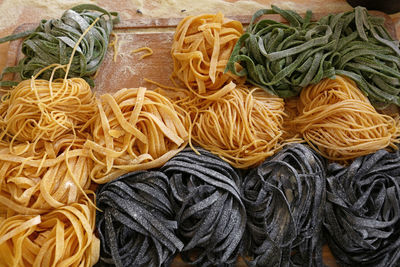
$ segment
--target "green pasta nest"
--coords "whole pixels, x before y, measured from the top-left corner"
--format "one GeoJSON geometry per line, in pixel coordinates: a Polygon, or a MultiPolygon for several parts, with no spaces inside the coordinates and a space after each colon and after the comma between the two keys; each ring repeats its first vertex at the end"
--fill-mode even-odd
{"type": "MultiPolygon", "coordinates": [[[[19,73],[22,80],[29,79],[44,68],[54,64],[66,65],[69,61],[75,46],[81,36],[90,25],[98,18],[98,20],[83,38],[79,44],[73,57],[68,77],[80,77],[86,80],[91,86],[95,86],[93,82],[90,78],[96,71],[104,59],[108,46],[110,34],[113,28],[113,24],[119,22],[119,18],[117,13],[107,11],[95,5],[87,4],[83,4],[74,7],[64,12],[60,19],[42,20],[37,28],[33,31],[29,31],[14,35],[0,39],[0,43],[27,36],[22,45],[22,52],[24,56],[19,62],[16,67],[9,67],[4,70],[3,73],[15,72],[19,73]]],[[[47,80],[51,78],[52,68],[41,73],[39,77],[47,80]]],[[[54,78],[64,78],[65,74],[65,69],[58,69],[55,73],[54,78]]],[[[16,82],[2,81],[0,85],[7,86],[16,85],[16,82]]]]}
{"type": "Polygon", "coordinates": [[[356,7],[353,11],[326,16],[315,22],[311,21],[312,14],[309,10],[303,18],[294,11],[282,10],[272,5],[272,9],[265,9],[257,11],[254,15],[248,28],[238,41],[228,62],[226,70],[240,76],[246,76],[249,82],[281,97],[289,97],[298,95],[302,88],[310,84],[315,84],[325,78],[332,78],[337,74],[345,75],[353,79],[374,105],[394,103],[400,107],[400,51],[398,41],[394,41],[385,28],[383,18],[371,16],[364,7],[356,7]],[[287,20],[289,25],[267,19],[255,21],[264,14],[279,14],[287,20]],[[237,71],[234,63],[239,63],[244,67],[241,71],[237,71]]]}

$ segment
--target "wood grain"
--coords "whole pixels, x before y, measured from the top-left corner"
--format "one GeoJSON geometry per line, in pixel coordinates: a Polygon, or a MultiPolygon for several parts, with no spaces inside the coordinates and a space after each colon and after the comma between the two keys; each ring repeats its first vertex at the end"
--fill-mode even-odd
{"type": "MultiPolygon", "coordinates": [[[[123,88],[137,87],[142,86],[154,89],[154,85],[150,84],[143,79],[145,78],[150,79],[165,85],[172,85],[169,78],[172,71],[172,60],[170,56],[170,50],[173,39],[174,30],[176,26],[182,18],[177,17],[175,18],[163,18],[157,19],[143,18],[127,20],[116,26],[115,32],[118,36],[118,51],[115,63],[114,60],[114,51],[110,48],[103,63],[99,69],[95,82],[96,86],[93,90],[98,94],[111,93],[123,88]],[[151,47],[155,54],[140,60],[140,53],[132,53],[133,50],[144,46],[151,47]]],[[[16,65],[18,61],[22,56],[20,51],[22,40],[17,40],[10,43],[7,60],[7,65],[11,66],[16,65]]],[[[323,246],[323,255],[324,263],[330,267],[336,267],[338,266],[327,245],[323,246]]],[[[386,18],[386,25],[390,33],[395,37],[395,29],[390,17],[380,12],[373,12],[386,18]]],[[[173,262],[172,267],[185,267],[190,265],[184,263],[178,255],[173,262]]],[[[240,20],[244,25],[250,22],[251,16],[234,16],[229,18],[240,20]]],[[[35,24],[23,24],[16,29],[16,33],[22,31],[33,28],[35,24]]],[[[239,259],[237,266],[242,267],[247,266],[243,259],[239,259]]],[[[276,15],[269,15],[269,18],[282,21],[281,17],[276,15]]],[[[314,14],[314,19],[317,19],[327,14],[321,13],[314,14]]],[[[8,76],[8,80],[16,77],[8,76]]]]}

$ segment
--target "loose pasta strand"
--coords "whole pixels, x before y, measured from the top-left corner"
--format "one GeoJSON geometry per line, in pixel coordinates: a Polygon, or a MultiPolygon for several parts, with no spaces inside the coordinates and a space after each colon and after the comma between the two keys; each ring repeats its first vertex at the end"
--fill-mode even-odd
{"type": "Polygon", "coordinates": [[[146,57],[151,56],[153,54],[153,50],[149,47],[144,46],[146,47],[141,47],[137,49],[132,50],[131,53],[137,53],[143,51],[147,51],[147,53],[142,55],[140,58],[141,59],[145,58],[146,57]]]}
{"type": "MultiPolygon", "coordinates": [[[[118,34],[114,33],[116,32],[111,32],[111,35],[114,36],[114,40],[109,43],[109,47],[113,47],[113,61],[116,62],[117,60],[117,58],[119,50],[119,45],[118,41],[119,39],[118,34]]],[[[96,74],[95,76],[97,76],[97,71],[96,74]]]]}

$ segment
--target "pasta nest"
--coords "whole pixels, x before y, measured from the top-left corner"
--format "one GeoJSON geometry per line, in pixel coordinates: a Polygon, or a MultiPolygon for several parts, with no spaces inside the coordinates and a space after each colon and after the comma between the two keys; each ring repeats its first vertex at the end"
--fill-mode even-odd
{"type": "Polygon", "coordinates": [[[234,79],[238,83],[245,81],[241,78],[230,73],[224,73],[226,65],[236,43],[243,33],[243,25],[238,21],[230,20],[225,18],[221,12],[215,15],[207,14],[196,16],[189,16],[183,19],[178,25],[174,37],[171,52],[174,65],[173,75],[184,83],[186,87],[203,95],[208,90],[217,90],[234,79]]]}
{"type": "Polygon", "coordinates": [[[247,168],[255,166],[265,160],[268,156],[272,156],[281,146],[283,132],[284,104],[283,99],[268,94],[260,88],[256,88],[250,89],[244,86],[237,86],[232,82],[216,93],[205,97],[198,97],[189,95],[187,98],[180,100],[179,105],[189,113],[192,124],[190,132],[190,138],[194,140],[197,144],[222,158],[236,168],[247,168]]]}
{"type": "Polygon", "coordinates": [[[160,171],[139,171],[126,174],[100,187],[97,193],[97,205],[102,211],[97,213],[96,222],[96,227],[102,245],[99,266],[146,266],[150,267],[165,266],[173,259],[177,252],[181,251],[184,245],[176,235],[178,225],[175,218],[175,208],[169,199],[170,184],[167,176],[160,171]],[[109,233],[120,233],[118,238],[109,233]]]}
{"type": "Polygon", "coordinates": [[[12,146],[4,142],[0,143],[0,213],[6,213],[9,215],[15,213],[36,215],[45,213],[62,206],[77,202],[91,186],[90,174],[93,167],[93,162],[89,155],[88,151],[83,146],[89,136],[80,134],[77,137],[72,134],[67,134],[51,142],[41,140],[36,143],[23,143],[12,146]]]}
{"type": "Polygon", "coordinates": [[[98,183],[105,183],[116,178],[125,173],[137,170],[141,170],[159,167],[186,146],[188,138],[187,127],[188,119],[179,113],[177,107],[170,100],[156,92],[142,88],[122,89],[113,95],[107,94],[101,96],[98,105],[99,112],[92,127],[93,140],[87,140],[84,147],[89,149],[91,157],[95,163],[91,176],[92,180],[98,183]]]}
{"type": "Polygon", "coordinates": [[[325,157],[331,160],[344,161],[372,153],[382,148],[389,146],[396,148],[397,139],[399,135],[399,124],[398,117],[394,118],[388,115],[378,113],[371,104],[366,96],[359,90],[354,82],[346,77],[337,76],[336,79],[325,79],[315,85],[312,85],[302,90],[298,104],[298,109],[299,115],[292,120],[293,127],[302,134],[307,143],[325,157]]]}
{"type": "Polygon", "coordinates": [[[16,215],[0,220],[0,266],[32,266],[36,267],[41,266],[45,267],[56,266],[92,266],[98,261],[100,248],[100,243],[98,238],[94,235],[95,215],[95,208],[83,199],[76,203],[55,209],[43,215],[16,215]]]}
{"type": "Polygon", "coordinates": [[[400,261],[399,249],[400,233],[399,229],[400,223],[400,182],[399,177],[400,151],[390,152],[383,150],[378,150],[377,152],[361,157],[356,158],[348,167],[332,162],[327,169],[327,200],[322,218],[325,231],[324,235],[331,251],[340,266],[396,266],[400,261]]]}
{"type": "Polygon", "coordinates": [[[11,141],[30,142],[36,142],[40,140],[53,141],[71,131],[80,131],[84,130],[97,110],[95,97],[86,81],[80,78],[63,79],[59,79],[52,82],[37,79],[24,80],[2,97],[2,101],[0,105],[0,123],[1,137],[11,141]]]}

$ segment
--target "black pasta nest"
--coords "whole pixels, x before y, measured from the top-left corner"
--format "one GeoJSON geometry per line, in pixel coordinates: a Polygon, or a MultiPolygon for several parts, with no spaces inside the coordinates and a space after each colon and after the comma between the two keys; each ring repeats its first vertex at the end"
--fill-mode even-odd
{"type": "Polygon", "coordinates": [[[247,255],[250,259],[248,263],[251,266],[322,266],[322,218],[325,201],[325,165],[323,160],[312,150],[308,146],[300,144],[292,144],[287,146],[247,175],[243,183],[243,201],[246,208],[248,221],[247,226],[248,233],[246,243],[247,255]]]}
{"type": "Polygon", "coordinates": [[[350,166],[346,167],[336,164],[328,165],[327,200],[325,211],[324,224],[329,247],[339,263],[343,266],[382,266],[389,267],[400,266],[400,152],[391,153],[383,149],[373,154],[357,158],[350,166]]]}
{"type": "Polygon", "coordinates": [[[197,149],[201,154],[197,154],[188,147],[165,164],[161,169],[170,179],[171,191],[171,199],[177,215],[176,219],[179,226],[178,235],[185,244],[181,254],[183,260],[201,266],[234,266],[241,249],[241,242],[246,223],[246,213],[240,197],[240,179],[237,172],[227,163],[205,150],[197,149]]]}
{"type": "Polygon", "coordinates": [[[163,173],[156,171],[139,171],[124,175],[100,187],[97,194],[97,206],[103,211],[96,214],[96,224],[101,243],[101,254],[98,266],[168,266],[175,254],[183,248],[183,244],[175,234],[177,223],[174,219],[174,214],[172,204],[168,199],[169,185],[168,179],[163,173]]]}

